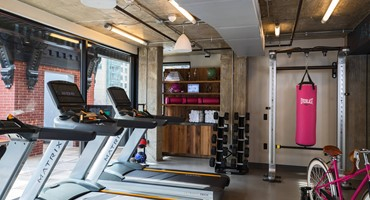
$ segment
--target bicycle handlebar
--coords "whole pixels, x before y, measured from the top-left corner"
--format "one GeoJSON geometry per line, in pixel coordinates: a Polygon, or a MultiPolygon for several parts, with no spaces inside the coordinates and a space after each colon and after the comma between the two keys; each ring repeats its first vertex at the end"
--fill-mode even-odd
{"type": "Polygon", "coordinates": [[[362,150],[355,149],[354,152],[354,157],[356,160],[356,168],[359,169],[360,157],[359,155],[360,153],[363,154],[365,165],[368,164],[369,164],[368,158],[367,155],[368,153],[369,155],[370,151],[369,149],[360,149],[362,150]]]}

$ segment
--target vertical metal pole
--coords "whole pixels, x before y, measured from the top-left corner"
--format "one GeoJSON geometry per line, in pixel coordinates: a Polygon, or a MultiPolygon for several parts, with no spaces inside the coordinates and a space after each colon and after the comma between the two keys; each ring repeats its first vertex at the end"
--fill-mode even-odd
{"type": "Polygon", "coordinates": [[[337,113],[337,145],[342,151],[343,155],[340,159],[338,163],[338,168],[341,175],[344,171],[346,167],[345,159],[347,154],[346,147],[345,143],[346,139],[345,125],[346,121],[346,58],[347,54],[349,51],[349,49],[342,49],[342,50],[338,52],[338,87],[337,108],[338,106],[337,113]]]}
{"type": "Polygon", "coordinates": [[[276,158],[275,146],[276,146],[275,142],[276,114],[276,69],[277,65],[276,56],[276,52],[271,51],[273,52],[269,52],[269,65],[270,69],[269,74],[269,146],[268,150],[269,156],[268,161],[269,165],[268,174],[268,180],[275,180],[276,170],[276,163],[275,156],[276,158]]]}

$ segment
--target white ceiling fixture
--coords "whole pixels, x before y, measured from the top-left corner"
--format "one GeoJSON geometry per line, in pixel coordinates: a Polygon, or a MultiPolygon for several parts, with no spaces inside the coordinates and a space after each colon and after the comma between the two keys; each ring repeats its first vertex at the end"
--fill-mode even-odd
{"type": "Polygon", "coordinates": [[[186,10],[179,5],[175,0],[168,0],[169,2],[170,3],[180,12],[192,23],[195,24],[196,22],[195,18],[186,10]]]}
{"type": "Polygon", "coordinates": [[[334,10],[339,2],[339,0],[332,0],[331,3],[328,8],[326,12],[321,21],[322,24],[326,23],[328,19],[329,19],[334,10]]]}
{"type": "Polygon", "coordinates": [[[192,49],[190,41],[188,37],[183,33],[178,39],[175,44],[173,51],[173,52],[178,53],[188,53],[192,51],[192,49]]]}
{"type": "Polygon", "coordinates": [[[278,37],[279,37],[280,33],[280,24],[276,23],[275,26],[275,36],[278,37]]]}
{"type": "Polygon", "coordinates": [[[172,13],[168,15],[168,19],[170,22],[174,22],[177,18],[178,17],[174,14],[172,13]]]}
{"type": "Polygon", "coordinates": [[[134,41],[143,45],[147,45],[148,43],[145,41],[124,31],[118,28],[111,24],[105,24],[104,26],[106,29],[111,31],[122,36],[134,41]]]}
{"type": "Polygon", "coordinates": [[[82,4],[88,7],[90,7],[98,9],[113,9],[117,4],[116,0],[80,0],[82,4]]]}

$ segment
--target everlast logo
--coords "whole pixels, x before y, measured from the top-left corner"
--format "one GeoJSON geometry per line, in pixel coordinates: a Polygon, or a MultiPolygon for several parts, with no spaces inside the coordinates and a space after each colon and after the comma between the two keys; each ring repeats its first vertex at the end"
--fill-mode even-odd
{"type": "Polygon", "coordinates": [[[107,161],[108,161],[108,160],[114,152],[116,148],[115,148],[118,144],[122,135],[117,135],[119,136],[116,136],[114,141],[112,145],[111,145],[109,150],[105,156],[104,160],[107,161]]]}
{"type": "Polygon", "coordinates": [[[300,100],[301,104],[308,105],[310,104],[313,105],[313,98],[307,99],[301,98],[301,102],[300,100]]]}
{"type": "Polygon", "coordinates": [[[56,148],[54,148],[54,152],[50,154],[50,156],[47,161],[42,170],[42,172],[39,177],[38,182],[39,183],[41,183],[48,171],[50,170],[51,164],[53,162],[56,155],[60,150],[62,145],[62,142],[58,141],[57,146],[56,144],[56,148]]]}

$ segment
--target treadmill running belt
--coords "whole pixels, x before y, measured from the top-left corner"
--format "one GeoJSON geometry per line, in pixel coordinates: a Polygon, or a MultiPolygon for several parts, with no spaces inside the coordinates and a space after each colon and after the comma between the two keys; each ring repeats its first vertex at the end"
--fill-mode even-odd
{"type": "MultiPolygon", "coordinates": [[[[138,178],[146,179],[148,178],[158,180],[186,183],[197,184],[219,187],[219,188],[223,188],[229,184],[227,183],[228,179],[216,177],[199,176],[193,175],[178,174],[172,173],[155,172],[142,170],[135,170],[125,175],[125,179],[130,180],[130,178],[132,178],[131,180],[139,180],[138,178]]],[[[136,182],[138,181],[134,181],[132,182],[136,182]]]]}

